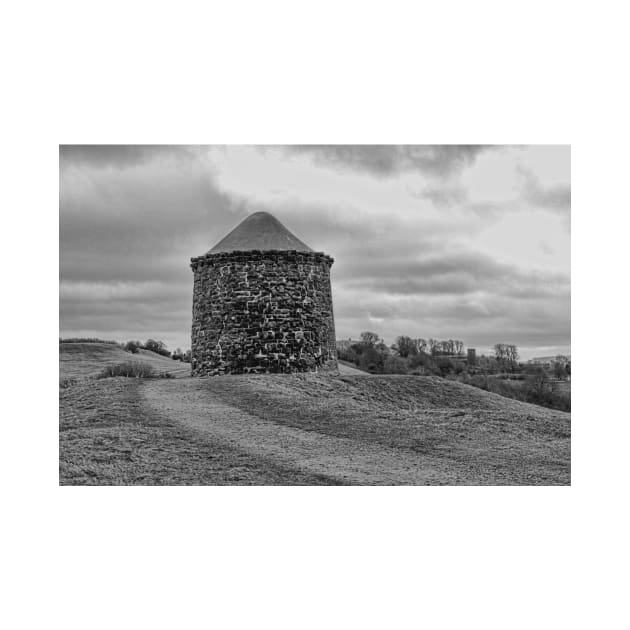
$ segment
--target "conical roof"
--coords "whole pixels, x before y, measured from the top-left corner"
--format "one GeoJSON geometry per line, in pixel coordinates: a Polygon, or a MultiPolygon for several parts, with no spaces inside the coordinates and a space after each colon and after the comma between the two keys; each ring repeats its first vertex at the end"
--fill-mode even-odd
{"type": "Polygon", "coordinates": [[[314,251],[291,233],[283,224],[270,214],[266,212],[256,212],[245,219],[212,248],[208,253],[212,254],[236,251],[263,250],[294,250],[306,252],[314,251]]]}

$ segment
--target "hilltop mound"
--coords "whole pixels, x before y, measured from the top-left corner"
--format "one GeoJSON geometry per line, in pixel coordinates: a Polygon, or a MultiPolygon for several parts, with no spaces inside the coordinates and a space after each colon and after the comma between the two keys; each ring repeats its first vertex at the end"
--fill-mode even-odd
{"type": "Polygon", "coordinates": [[[410,484],[570,484],[570,415],[509,399],[462,384],[433,377],[403,376],[355,376],[279,375],[187,380],[172,384],[151,383],[142,389],[148,405],[172,417],[181,417],[190,427],[301,470],[329,475],[345,483],[410,484]]]}
{"type": "Polygon", "coordinates": [[[132,354],[123,350],[120,346],[108,343],[85,342],[87,343],[59,343],[59,364],[60,378],[83,378],[97,375],[104,367],[124,362],[135,361],[151,365],[157,373],[173,372],[179,375],[188,375],[190,371],[190,366],[147,350],[141,350],[136,354],[132,354]]]}
{"type": "Polygon", "coordinates": [[[232,376],[203,379],[151,380],[115,378],[77,385],[61,391],[60,462],[62,483],[132,484],[367,485],[570,485],[570,414],[504,398],[463,384],[434,377],[354,375],[338,377],[302,374],[296,375],[232,376]]]}

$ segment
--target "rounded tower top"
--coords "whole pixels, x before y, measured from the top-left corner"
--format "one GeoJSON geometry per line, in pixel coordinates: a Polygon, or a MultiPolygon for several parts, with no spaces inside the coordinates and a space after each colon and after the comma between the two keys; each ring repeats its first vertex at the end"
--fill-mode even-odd
{"type": "Polygon", "coordinates": [[[293,250],[301,252],[312,252],[314,251],[294,235],[279,221],[268,212],[256,212],[245,219],[213,247],[207,254],[226,253],[236,251],[263,250],[293,250]]]}

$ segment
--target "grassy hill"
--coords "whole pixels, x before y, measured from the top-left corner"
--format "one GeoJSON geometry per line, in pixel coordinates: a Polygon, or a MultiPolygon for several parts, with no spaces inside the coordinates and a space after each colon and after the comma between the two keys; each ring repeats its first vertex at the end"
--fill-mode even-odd
{"type": "MultiPolygon", "coordinates": [[[[155,484],[398,485],[570,485],[570,414],[501,397],[463,384],[434,377],[408,376],[343,375],[338,377],[311,375],[228,376],[205,379],[134,379],[116,378],[82,382],[60,391],[60,484],[155,484]]],[[[99,372],[99,361],[114,360],[114,354],[88,348],[59,355],[76,376],[82,363],[86,373],[99,372]]]]}
{"type": "Polygon", "coordinates": [[[189,374],[190,370],[189,365],[171,359],[147,350],[141,350],[136,354],[132,354],[123,350],[120,346],[112,344],[87,342],[88,343],[59,343],[59,378],[79,378],[95,376],[106,366],[131,361],[137,361],[151,365],[157,373],[172,372],[177,375],[189,374]]]}

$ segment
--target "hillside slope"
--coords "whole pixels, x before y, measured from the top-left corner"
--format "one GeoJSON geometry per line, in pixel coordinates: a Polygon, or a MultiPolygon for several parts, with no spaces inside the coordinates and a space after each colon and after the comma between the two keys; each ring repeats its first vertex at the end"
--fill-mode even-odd
{"type": "Polygon", "coordinates": [[[238,445],[245,450],[308,473],[326,474],[346,483],[399,484],[570,484],[570,415],[515,401],[468,386],[434,377],[394,376],[350,376],[337,378],[312,375],[252,376],[240,378],[191,379],[171,384],[147,383],[140,392],[150,407],[180,421],[219,442],[238,445]]]}
{"type": "Polygon", "coordinates": [[[111,379],[76,385],[60,392],[60,482],[75,484],[242,484],[481,485],[570,485],[570,415],[509,399],[462,384],[433,377],[403,376],[325,376],[307,375],[228,376],[205,379],[111,379]]]}
{"type": "Polygon", "coordinates": [[[147,350],[141,350],[136,354],[132,354],[123,350],[119,345],[102,343],[59,343],[59,378],[83,378],[97,375],[105,366],[131,361],[141,362],[151,365],[157,373],[171,372],[178,376],[190,374],[190,366],[147,350]]]}

